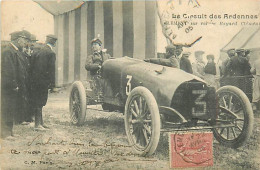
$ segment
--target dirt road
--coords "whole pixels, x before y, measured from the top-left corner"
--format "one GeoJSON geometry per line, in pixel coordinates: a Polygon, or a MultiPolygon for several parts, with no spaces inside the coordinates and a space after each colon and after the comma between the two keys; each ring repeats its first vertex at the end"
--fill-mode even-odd
{"type": "MultiPolygon", "coordinates": [[[[100,106],[94,106],[87,111],[87,121],[83,126],[77,127],[70,124],[69,117],[68,90],[64,90],[57,93],[50,94],[49,100],[44,110],[44,119],[51,129],[45,132],[38,132],[34,131],[32,126],[15,125],[14,133],[20,135],[13,141],[3,140],[1,145],[2,149],[0,157],[1,165],[2,169],[91,169],[95,168],[102,169],[169,169],[169,158],[168,139],[167,134],[162,134],[160,140],[159,145],[154,155],[147,157],[140,157],[134,154],[128,144],[125,133],[123,115],[118,113],[110,113],[99,111],[100,106]]],[[[260,119],[255,117],[255,122],[253,135],[247,143],[247,144],[237,149],[232,149],[219,145],[215,140],[213,145],[214,155],[214,166],[205,168],[206,169],[260,169],[259,142],[260,144],[260,119]]]]}

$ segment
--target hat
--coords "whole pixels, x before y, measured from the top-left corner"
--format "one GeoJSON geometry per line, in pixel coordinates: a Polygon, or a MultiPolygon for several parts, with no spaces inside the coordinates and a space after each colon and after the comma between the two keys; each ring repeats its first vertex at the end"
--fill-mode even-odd
{"type": "Polygon", "coordinates": [[[30,36],[31,41],[36,41],[34,42],[39,41],[35,38],[37,37],[33,34],[31,34],[31,38],[30,36]]]}
{"type": "Polygon", "coordinates": [[[52,34],[49,34],[45,37],[52,39],[57,40],[57,37],[56,36],[52,34]]]}
{"type": "Polygon", "coordinates": [[[247,55],[252,51],[249,50],[245,50],[245,55],[247,55]]]}
{"type": "Polygon", "coordinates": [[[195,51],[195,57],[200,56],[198,55],[202,55],[206,52],[202,51],[195,51]]]}
{"type": "Polygon", "coordinates": [[[210,54],[206,56],[207,59],[211,59],[214,60],[215,59],[214,55],[210,54]]]}
{"type": "Polygon", "coordinates": [[[167,49],[176,49],[176,46],[172,45],[168,45],[165,47],[167,51],[167,49]]]}
{"type": "Polygon", "coordinates": [[[231,51],[235,51],[235,48],[230,48],[232,49],[227,50],[227,54],[229,55],[232,54],[231,51]]]}
{"type": "Polygon", "coordinates": [[[182,49],[183,45],[181,44],[175,44],[176,49],[182,49]]]}
{"type": "Polygon", "coordinates": [[[240,53],[245,52],[245,49],[244,49],[240,48],[242,49],[238,49],[237,48],[236,53],[240,53]]]}
{"type": "Polygon", "coordinates": [[[15,32],[10,33],[11,39],[11,41],[13,41],[17,39],[18,37],[19,39],[19,31],[15,31],[15,32]]]}
{"type": "Polygon", "coordinates": [[[102,41],[100,39],[96,38],[95,38],[91,41],[91,45],[93,45],[93,43],[97,43],[101,46],[102,45],[102,41]]]}
{"type": "Polygon", "coordinates": [[[228,53],[229,53],[234,50],[236,49],[234,48],[230,48],[232,49],[228,49],[227,52],[228,53]]]}
{"type": "Polygon", "coordinates": [[[23,31],[16,31],[10,34],[11,36],[11,41],[18,39],[20,37],[30,40],[31,36],[31,33],[25,30],[21,30],[23,31]]]}
{"type": "Polygon", "coordinates": [[[190,56],[191,53],[189,52],[183,52],[182,56],[188,56],[186,57],[190,56]]]}
{"type": "Polygon", "coordinates": [[[19,33],[19,36],[27,39],[30,40],[31,37],[31,33],[29,31],[23,30],[19,33]]]}

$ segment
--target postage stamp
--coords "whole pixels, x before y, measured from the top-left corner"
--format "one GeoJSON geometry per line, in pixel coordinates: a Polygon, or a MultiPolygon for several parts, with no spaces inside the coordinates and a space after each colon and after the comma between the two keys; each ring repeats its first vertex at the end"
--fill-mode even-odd
{"type": "Polygon", "coordinates": [[[210,132],[184,132],[180,133],[169,133],[169,147],[170,163],[170,167],[173,168],[197,167],[213,166],[213,134],[210,132]]]}

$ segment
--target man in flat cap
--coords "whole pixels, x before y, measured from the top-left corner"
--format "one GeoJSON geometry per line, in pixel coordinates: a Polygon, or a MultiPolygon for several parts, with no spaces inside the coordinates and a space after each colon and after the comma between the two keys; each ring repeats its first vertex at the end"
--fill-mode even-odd
{"type": "Polygon", "coordinates": [[[166,45],[166,53],[165,58],[156,58],[144,59],[144,61],[152,63],[161,65],[175,68],[180,68],[179,63],[179,59],[178,57],[181,53],[182,52],[182,48],[180,48],[176,46],[172,45],[168,45],[167,47],[166,45]]]}
{"type": "Polygon", "coordinates": [[[31,103],[34,109],[33,108],[35,115],[35,130],[38,131],[43,131],[48,129],[49,127],[43,123],[42,110],[43,106],[45,106],[48,98],[48,89],[53,89],[55,85],[55,65],[56,55],[54,51],[53,52],[53,47],[55,47],[57,39],[55,35],[47,35],[46,37],[46,41],[44,45],[37,53],[33,53],[32,60],[31,65],[32,63],[31,80],[32,81],[31,88],[31,99],[32,99],[31,103]]]}
{"type": "Polygon", "coordinates": [[[29,42],[30,37],[30,33],[26,31],[18,31],[11,34],[11,41],[6,48],[2,49],[1,54],[1,138],[10,138],[13,134],[13,123],[14,117],[17,112],[17,104],[21,102],[18,98],[18,94],[23,94],[24,88],[24,83],[27,75],[24,75],[24,71],[20,60],[23,56],[22,51],[24,47],[26,47],[29,42]]]}
{"type": "Polygon", "coordinates": [[[192,65],[193,70],[193,74],[203,79],[204,79],[205,72],[204,71],[205,64],[203,60],[203,57],[204,51],[196,51],[195,54],[196,63],[195,61],[192,65]]]}
{"type": "Polygon", "coordinates": [[[187,72],[187,73],[191,73],[192,74],[193,72],[191,63],[189,59],[189,57],[191,53],[189,52],[184,52],[182,55],[181,59],[180,60],[180,69],[181,69],[187,72]]]}

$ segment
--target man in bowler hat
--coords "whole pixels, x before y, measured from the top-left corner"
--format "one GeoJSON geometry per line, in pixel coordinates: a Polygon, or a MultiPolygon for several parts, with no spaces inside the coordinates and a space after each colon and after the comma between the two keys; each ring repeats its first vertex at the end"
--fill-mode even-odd
{"type": "Polygon", "coordinates": [[[49,127],[48,126],[44,124],[42,114],[42,108],[46,105],[48,97],[48,89],[53,89],[55,85],[55,65],[56,55],[54,51],[53,52],[53,47],[55,47],[57,39],[57,37],[53,35],[47,35],[45,44],[44,45],[37,53],[33,53],[31,64],[32,64],[31,79],[32,82],[31,87],[31,97],[32,101],[31,104],[32,104],[35,115],[35,126],[34,130],[39,131],[43,131],[48,129],[49,127]]]}

